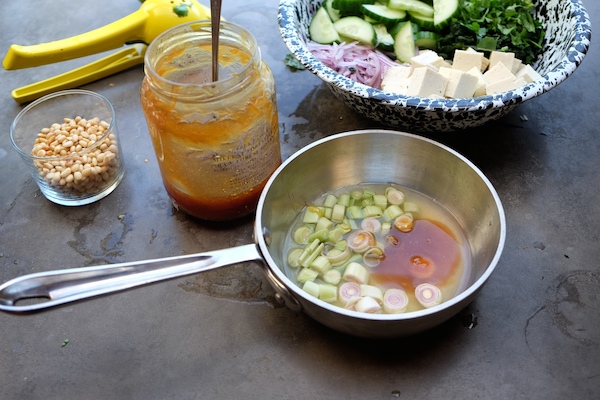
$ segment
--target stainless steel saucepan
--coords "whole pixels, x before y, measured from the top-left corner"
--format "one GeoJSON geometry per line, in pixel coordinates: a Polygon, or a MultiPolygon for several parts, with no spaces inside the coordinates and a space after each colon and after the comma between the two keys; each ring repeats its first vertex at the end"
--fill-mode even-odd
{"type": "Polygon", "coordinates": [[[266,184],[258,203],[254,232],[255,243],[222,250],[169,258],[45,272],[19,277],[0,285],[0,310],[11,313],[27,313],[86,298],[127,289],[153,282],[194,274],[242,262],[260,261],[268,279],[275,289],[277,297],[293,310],[301,311],[323,324],[341,332],[361,337],[386,338],[414,334],[438,325],[455,315],[471,302],[495,269],[504,246],[506,225],[502,204],[493,186],[479,169],[456,151],[429,139],[407,133],[383,130],[364,130],[338,134],[319,140],[297,152],[284,162],[266,184]],[[470,282],[466,289],[455,297],[437,306],[424,310],[399,314],[368,314],[344,309],[322,301],[306,293],[286,275],[283,266],[286,256],[282,250],[285,238],[292,221],[305,205],[331,190],[360,183],[393,183],[414,189],[434,199],[450,210],[462,225],[472,252],[473,270],[470,282]],[[35,302],[24,301],[34,298],[35,302]]]}

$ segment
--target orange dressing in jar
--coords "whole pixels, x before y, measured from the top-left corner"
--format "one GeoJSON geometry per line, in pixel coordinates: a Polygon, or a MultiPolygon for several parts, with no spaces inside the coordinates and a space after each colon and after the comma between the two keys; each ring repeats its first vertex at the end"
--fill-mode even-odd
{"type": "Polygon", "coordinates": [[[146,76],[142,84],[141,101],[157,158],[165,188],[175,207],[201,219],[216,221],[236,219],[254,212],[261,192],[269,177],[281,163],[278,121],[274,79],[271,70],[261,59],[256,41],[248,31],[232,23],[222,22],[219,49],[219,80],[212,82],[210,21],[201,21],[174,27],[153,41],[147,51],[145,68],[146,76]]]}

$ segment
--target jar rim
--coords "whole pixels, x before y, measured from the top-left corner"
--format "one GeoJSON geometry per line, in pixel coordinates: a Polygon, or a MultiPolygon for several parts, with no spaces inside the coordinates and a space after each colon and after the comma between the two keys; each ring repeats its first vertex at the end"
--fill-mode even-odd
{"type": "Polygon", "coordinates": [[[240,77],[245,76],[255,60],[260,60],[260,50],[256,41],[252,33],[245,28],[235,23],[222,20],[220,23],[220,38],[224,38],[223,34],[232,34],[229,40],[238,40],[243,39],[251,59],[248,63],[244,65],[238,73],[223,79],[201,83],[192,82],[192,83],[181,82],[169,79],[157,73],[152,62],[151,58],[154,53],[158,51],[158,47],[170,39],[187,34],[194,33],[206,34],[206,38],[211,39],[211,20],[199,20],[185,23],[175,26],[163,32],[152,41],[148,47],[144,56],[144,68],[146,75],[159,82],[173,87],[184,88],[195,88],[199,89],[213,87],[217,85],[227,86],[233,82],[240,81],[240,77]]]}

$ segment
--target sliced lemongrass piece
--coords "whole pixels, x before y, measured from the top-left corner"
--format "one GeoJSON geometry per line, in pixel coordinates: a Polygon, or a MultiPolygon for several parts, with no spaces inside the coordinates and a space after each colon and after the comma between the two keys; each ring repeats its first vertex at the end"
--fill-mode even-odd
{"type": "Polygon", "coordinates": [[[312,233],[312,229],[308,226],[304,225],[295,230],[293,237],[294,242],[298,244],[304,244],[304,245],[309,243],[309,237],[312,233]]]}
{"type": "Polygon", "coordinates": [[[332,265],[330,261],[325,257],[320,255],[321,256],[317,256],[309,266],[309,268],[316,271],[320,274],[324,274],[332,268],[332,265]]]}
{"type": "Polygon", "coordinates": [[[419,207],[416,203],[412,202],[405,202],[403,206],[405,212],[416,213],[420,212],[419,211],[419,207]]]}
{"type": "Polygon", "coordinates": [[[331,269],[325,273],[322,278],[324,282],[325,282],[332,285],[336,285],[336,286],[340,283],[341,279],[341,273],[339,270],[335,269],[331,269]]]}
{"type": "Polygon", "coordinates": [[[332,208],[328,207],[324,207],[323,212],[323,216],[326,218],[331,219],[332,212],[332,208]]]}
{"type": "Polygon", "coordinates": [[[324,217],[320,217],[315,226],[315,231],[324,230],[331,230],[334,226],[334,224],[330,219],[323,216],[324,217]]]}
{"type": "Polygon", "coordinates": [[[383,296],[383,308],[384,312],[391,314],[400,313],[404,312],[407,308],[409,301],[407,294],[404,290],[395,288],[391,288],[386,290],[383,296]]]}
{"type": "Polygon", "coordinates": [[[362,230],[374,233],[379,232],[381,229],[381,223],[377,218],[373,217],[367,217],[369,218],[364,218],[361,222],[361,228],[362,230]]]}
{"type": "Polygon", "coordinates": [[[362,198],[363,194],[364,193],[362,189],[355,189],[350,192],[350,197],[353,199],[358,200],[362,198]]]}
{"type": "Polygon", "coordinates": [[[347,239],[348,246],[354,251],[358,253],[363,253],[376,244],[376,240],[374,235],[370,232],[362,230],[358,230],[351,233],[350,234],[347,239]]]}
{"type": "Polygon", "coordinates": [[[340,240],[334,244],[334,248],[340,250],[344,250],[348,247],[347,245],[347,241],[345,240],[340,240]]]}
{"type": "Polygon", "coordinates": [[[311,265],[311,264],[322,252],[324,248],[324,244],[320,243],[317,247],[305,260],[301,262],[302,267],[307,267],[311,265]]]}
{"type": "Polygon", "coordinates": [[[345,282],[338,287],[338,296],[339,300],[343,303],[345,308],[353,300],[357,300],[360,296],[360,285],[355,282],[345,282]]]}
{"type": "Polygon", "coordinates": [[[383,219],[387,221],[392,221],[394,220],[398,217],[403,214],[403,210],[397,205],[389,205],[384,211],[383,215],[383,219]]]}
{"type": "Polygon", "coordinates": [[[328,236],[329,232],[327,229],[321,229],[319,230],[314,232],[310,234],[308,238],[308,242],[314,242],[312,241],[317,240],[320,242],[324,242],[328,240],[328,236]]]}
{"type": "Polygon", "coordinates": [[[346,248],[342,250],[335,248],[332,249],[323,254],[330,262],[332,266],[339,266],[343,264],[352,256],[352,252],[350,248],[346,246],[346,248]]]}
{"type": "Polygon", "coordinates": [[[341,194],[338,199],[337,204],[345,207],[349,206],[350,198],[349,194],[341,194]]]}
{"type": "Polygon", "coordinates": [[[344,219],[344,221],[336,226],[336,228],[338,228],[342,229],[345,234],[350,233],[353,229],[350,224],[350,220],[346,219],[344,219]]]}
{"type": "Polygon", "coordinates": [[[394,224],[395,228],[402,232],[409,232],[412,230],[413,226],[413,222],[414,220],[412,214],[408,213],[405,212],[405,213],[401,215],[394,220],[394,224]]]}
{"type": "Polygon", "coordinates": [[[395,188],[391,187],[387,187],[385,191],[385,195],[389,203],[393,205],[399,205],[403,203],[405,197],[403,193],[395,188]]]}
{"type": "Polygon", "coordinates": [[[302,287],[303,290],[313,296],[318,298],[320,293],[320,285],[312,281],[305,281],[302,287]]]}
{"type": "Polygon", "coordinates": [[[356,205],[353,205],[346,208],[346,216],[351,219],[359,219],[363,217],[362,212],[360,206],[356,205]]]}
{"type": "Polygon", "coordinates": [[[308,206],[305,211],[303,219],[304,224],[305,223],[315,223],[318,221],[319,217],[323,216],[323,210],[317,206],[308,206]]]}
{"type": "Polygon", "coordinates": [[[385,195],[374,195],[373,198],[373,204],[381,208],[381,209],[385,209],[387,207],[388,203],[387,199],[385,195]]]}
{"type": "Polygon", "coordinates": [[[362,211],[363,215],[365,218],[372,217],[380,218],[383,216],[383,212],[381,208],[379,206],[375,205],[367,205],[363,207],[362,211]]]}
{"type": "Polygon", "coordinates": [[[419,302],[423,307],[428,308],[438,305],[442,302],[442,294],[440,289],[436,286],[432,284],[428,283],[422,283],[415,288],[415,296],[419,302]]]}
{"type": "Polygon", "coordinates": [[[346,210],[346,206],[339,204],[335,204],[332,210],[331,220],[336,223],[341,223],[344,219],[346,210]]]}
{"type": "Polygon", "coordinates": [[[318,272],[310,269],[311,268],[302,268],[298,274],[296,278],[296,280],[300,283],[304,283],[308,281],[314,281],[318,276],[318,272]]]}
{"type": "Polygon", "coordinates": [[[384,233],[388,233],[391,229],[391,223],[389,222],[383,222],[381,226],[381,232],[384,233]]]}
{"type": "Polygon", "coordinates": [[[303,249],[303,251],[298,258],[298,263],[303,264],[310,255],[319,247],[320,243],[321,242],[317,239],[316,239],[312,241],[303,249]]]}
{"type": "Polygon", "coordinates": [[[335,302],[337,299],[337,287],[331,284],[318,284],[319,288],[319,293],[318,298],[326,302],[331,303],[335,302]]]}
{"type": "Polygon", "coordinates": [[[293,268],[297,268],[301,266],[298,260],[298,259],[301,253],[302,255],[303,249],[301,248],[296,248],[289,251],[287,259],[288,265],[293,268]]]}
{"type": "Polygon", "coordinates": [[[334,244],[341,240],[346,233],[345,233],[344,229],[338,226],[335,227],[335,228],[329,231],[328,235],[327,242],[334,244]]]}
{"type": "Polygon", "coordinates": [[[384,252],[380,247],[374,246],[376,247],[372,247],[363,254],[363,261],[366,266],[371,267],[377,267],[385,258],[384,252]]]}
{"type": "Polygon", "coordinates": [[[375,286],[371,285],[367,285],[363,284],[364,285],[360,285],[360,293],[361,297],[365,297],[365,296],[373,298],[379,302],[380,304],[383,303],[383,291],[379,288],[375,286]]]}
{"type": "Polygon", "coordinates": [[[381,311],[382,307],[374,298],[368,296],[362,297],[358,300],[354,306],[356,311],[366,313],[375,313],[381,311]]]}
{"type": "Polygon", "coordinates": [[[356,262],[350,262],[346,267],[343,274],[342,278],[346,281],[355,282],[361,284],[366,284],[369,279],[369,271],[362,265],[356,262]]]}
{"type": "Polygon", "coordinates": [[[332,208],[336,204],[338,200],[336,196],[332,194],[328,194],[325,200],[324,205],[325,207],[332,208]]]}

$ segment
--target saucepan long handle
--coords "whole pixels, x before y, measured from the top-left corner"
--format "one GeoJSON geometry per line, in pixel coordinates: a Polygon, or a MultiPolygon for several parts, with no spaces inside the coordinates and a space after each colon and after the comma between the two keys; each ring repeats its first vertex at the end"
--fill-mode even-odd
{"type": "Polygon", "coordinates": [[[38,311],[62,304],[123,290],[155,282],[203,272],[225,266],[248,261],[263,260],[255,243],[232,248],[190,255],[116,264],[51,271],[32,274],[16,278],[0,285],[0,310],[13,313],[22,313],[38,311]],[[33,304],[20,305],[17,303],[29,299],[33,304]]]}

